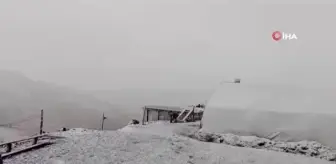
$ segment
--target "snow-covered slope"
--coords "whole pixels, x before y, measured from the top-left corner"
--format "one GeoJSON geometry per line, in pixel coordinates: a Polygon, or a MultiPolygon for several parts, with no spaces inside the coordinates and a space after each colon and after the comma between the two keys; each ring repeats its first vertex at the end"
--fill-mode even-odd
{"type": "Polygon", "coordinates": [[[204,129],[211,132],[224,133],[233,133],[243,135],[254,135],[266,137],[272,133],[280,132],[281,134],[278,140],[287,141],[292,141],[311,140],[319,142],[332,147],[336,150],[336,132],[329,126],[336,123],[336,90],[332,88],[303,87],[299,86],[270,84],[261,84],[245,82],[240,84],[223,84],[215,93],[208,103],[202,119],[204,129]]]}
{"type": "Polygon", "coordinates": [[[122,129],[115,131],[97,131],[82,129],[74,129],[66,132],[54,133],[66,137],[65,139],[58,141],[58,143],[45,148],[19,155],[5,161],[6,164],[23,163],[27,163],[36,164],[41,163],[45,164],[60,163],[84,163],[88,164],[92,163],[97,164],[111,163],[116,164],[205,164],[302,164],[328,164],[329,162],[323,160],[285,153],[237,147],[221,144],[202,142],[176,134],[184,131],[188,131],[188,128],[183,128],[186,124],[177,124],[158,123],[145,126],[138,125],[128,126],[122,129]]]}

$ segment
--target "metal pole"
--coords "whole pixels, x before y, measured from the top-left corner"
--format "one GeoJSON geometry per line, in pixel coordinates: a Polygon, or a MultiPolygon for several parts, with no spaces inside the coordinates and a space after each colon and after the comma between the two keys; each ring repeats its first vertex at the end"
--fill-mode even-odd
{"type": "Polygon", "coordinates": [[[103,112],[102,125],[101,129],[104,130],[104,122],[106,118],[104,115],[104,114],[103,112]]]}
{"type": "Polygon", "coordinates": [[[41,112],[41,116],[40,125],[40,134],[44,133],[43,132],[43,115],[44,113],[42,108],[41,112]]]}

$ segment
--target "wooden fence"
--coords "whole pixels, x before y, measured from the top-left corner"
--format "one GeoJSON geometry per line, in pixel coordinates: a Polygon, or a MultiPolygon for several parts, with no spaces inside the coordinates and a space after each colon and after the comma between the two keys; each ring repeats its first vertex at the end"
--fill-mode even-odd
{"type": "Polygon", "coordinates": [[[44,146],[52,144],[53,143],[49,140],[52,138],[54,138],[54,136],[46,135],[48,134],[42,134],[44,135],[39,135],[31,137],[18,140],[9,142],[1,143],[0,145],[0,149],[2,149],[2,151],[5,147],[5,151],[0,152],[0,164],[3,164],[3,159],[23,152],[29,151],[33,149],[39,148],[44,146]],[[39,142],[38,144],[38,140],[48,140],[40,143],[39,142]],[[22,148],[18,148],[23,145],[26,145],[22,148]],[[32,143],[30,146],[29,143],[32,143]]]}

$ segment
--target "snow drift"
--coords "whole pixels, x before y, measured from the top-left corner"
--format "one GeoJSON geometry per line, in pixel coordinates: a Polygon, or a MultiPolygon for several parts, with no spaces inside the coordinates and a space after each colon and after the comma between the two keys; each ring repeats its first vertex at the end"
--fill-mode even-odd
{"type": "MultiPolygon", "coordinates": [[[[9,164],[25,163],[38,164],[61,164],[65,163],[88,164],[102,164],[106,163],[127,164],[203,164],[213,164],[217,163],[230,164],[237,163],[252,164],[327,164],[332,162],[319,159],[285,153],[264,150],[260,150],[241,147],[235,147],[223,144],[218,144],[203,142],[179,135],[174,131],[181,132],[186,132],[186,130],[192,133],[198,130],[197,126],[191,126],[194,124],[171,124],[168,122],[158,122],[160,123],[149,124],[145,126],[139,125],[131,125],[116,131],[103,131],[84,129],[73,129],[63,132],[57,132],[52,134],[61,137],[52,145],[5,159],[4,163],[9,164]]],[[[256,141],[260,145],[264,140],[254,137],[241,137],[229,135],[222,135],[223,139],[231,145],[238,143],[243,144],[247,147],[253,146],[256,141]]],[[[314,153],[322,146],[314,144],[311,148],[305,142],[300,148],[305,147],[304,151],[314,153]]],[[[295,147],[287,145],[278,145],[281,149],[286,146],[290,152],[295,149],[295,147]]],[[[202,135],[205,133],[198,133],[202,135]]]]}
{"type": "Polygon", "coordinates": [[[294,86],[274,85],[248,84],[242,83],[239,84],[224,84],[213,96],[209,102],[202,121],[204,130],[213,132],[224,133],[232,133],[242,135],[254,135],[264,137],[276,132],[280,132],[280,135],[275,140],[288,141],[293,141],[310,140],[317,141],[323,144],[336,148],[336,132],[331,126],[336,123],[336,90],[316,88],[306,88],[294,86]]]}

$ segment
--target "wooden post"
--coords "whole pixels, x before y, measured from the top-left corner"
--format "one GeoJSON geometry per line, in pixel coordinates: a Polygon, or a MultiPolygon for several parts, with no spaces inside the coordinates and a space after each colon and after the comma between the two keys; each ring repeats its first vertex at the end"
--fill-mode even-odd
{"type": "Polygon", "coordinates": [[[147,121],[146,119],[147,123],[149,120],[149,113],[150,113],[148,109],[146,111],[146,117],[147,121]]]}
{"type": "Polygon", "coordinates": [[[144,107],[143,110],[143,116],[142,121],[142,125],[144,125],[145,121],[145,117],[146,107],[144,107]]]}
{"type": "Polygon", "coordinates": [[[40,127],[40,134],[44,133],[43,132],[43,116],[44,112],[43,114],[43,109],[41,110],[41,114],[40,127]]]}
{"type": "Polygon", "coordinates": [[[104,123],[105,119],[106,119],[108,118],[104,116],[104,112],[103,115],[102,122],[102,126],[101,129],[104,130],[104,123]]]}
{"type": "Polygon", "coordinates": [[[33,145],[37,144],[38,140],[38,137],[35,137],[33,143],[33,145]]]}
{"type": "Polygon", "coordinates": [[[195,106],[193,106],[192,117],[193,122],[195,122],[195,106]]]}
{"type": "Polygon", "coordinates": [[[6,151],[7,153],[11,152],[12,148],[12,143],[8,143],[7,146],[7,150],[6,151]]]}
{"type": "Polygon", "coordinates": [[[3,160],[1,152],[0,155],[0,164],[3,164],[3,160]]]}

